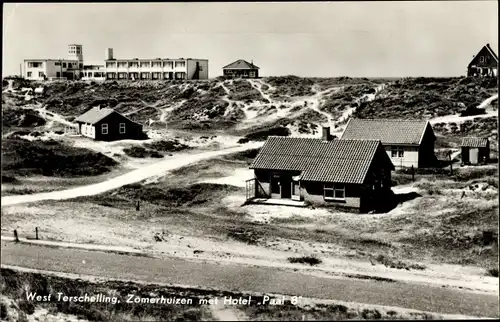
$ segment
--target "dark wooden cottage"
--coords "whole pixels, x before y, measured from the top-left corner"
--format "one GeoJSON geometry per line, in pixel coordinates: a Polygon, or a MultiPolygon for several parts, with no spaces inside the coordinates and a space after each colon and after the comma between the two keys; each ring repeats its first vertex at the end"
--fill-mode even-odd
{"type": "Polygon", "coordinates": [[[224,67],[223,68],[223,75],[228,77],[241,78],[259,78],[259,67],[253,64],[253,61],[250,63],[244,60],[240,59],[224,67]]]}
{"type": "Polygon", "coordinates": [[[254,171],[253,198],[276,199],[287,199],[306,202],[317,205],[355,208],[362,212],[371,210],[391,195],[391,171],[394,167],[384,150],[380,140],[346,140],[332,139],[327,133],[322,139],[270,136],[250,166],[254,171]]]}
{"type": "Polygon", "coordinates": [[[467,76],[472,77],[497,77],[498,65],[498,57],[488,43],[473,57],[467,68],[467,76]]]}
{"type": "Polygon", "coordinates": [[[487,138],[471,137],[466,137],[462,139],[461,146],[461,155],[463,164],[474,164],[485,163],[489,161],[490,155],[490,150],[489,141],[487,138]]]}
{"type": "Polygon", "coordinates": [[[95,140],[108,141],[127,139],[142,139],[144,136],[142,125],[133,121],[112,109],[106,108],[95,107],[75,119],[75,121],[78,125],[78,133],[84,136],[91,138],[95,140]]]}
{"type": "Polygon", "coordinates": [[[340,139],[367,139],[380,140],[384,147],[394,166],[399,168],[408,167],[422,168],[435,166],[437,159],[434,153],[434,145],[436,138],[431,125],[428,121],[424,120],[388,119],[358,119],[354,118],[349,120],[340,139]]]}

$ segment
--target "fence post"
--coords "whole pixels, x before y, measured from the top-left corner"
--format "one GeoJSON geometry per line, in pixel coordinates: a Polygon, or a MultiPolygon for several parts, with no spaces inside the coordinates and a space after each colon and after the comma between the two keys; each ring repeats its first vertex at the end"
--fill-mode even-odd
{"type": "Polygon", "coordinates": [[[14,233],[15,242],[19,242],[18,234],[16,229],[15,228],[14,233]]]}
{"type": "Polygon", "coordinates": [[[35,228],[36,236],[36,240],[40,239],[38,237],[38,227],[35,228]]]}
{"type": "Polygon", "coordinates": [[[412,181],[415,181],[414,176],[415,176],[415,172],[413,164],[411,167],[412,179],[412,181]]]}
{"type": "Polygon", "coordinates": [[[136,206],[136,211],[139,211],[140,209],[140,202],[138,199],[136,206]]]}

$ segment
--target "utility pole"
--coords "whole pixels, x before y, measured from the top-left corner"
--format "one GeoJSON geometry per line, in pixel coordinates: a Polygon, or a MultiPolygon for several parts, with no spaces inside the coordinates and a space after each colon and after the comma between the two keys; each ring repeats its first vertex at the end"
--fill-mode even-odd
{"type": "Polygon", "coordinates": [[[20,65],[20,75],[18,76],[22,77],[23,76],[22,73],[22,62],[20,65]]]}

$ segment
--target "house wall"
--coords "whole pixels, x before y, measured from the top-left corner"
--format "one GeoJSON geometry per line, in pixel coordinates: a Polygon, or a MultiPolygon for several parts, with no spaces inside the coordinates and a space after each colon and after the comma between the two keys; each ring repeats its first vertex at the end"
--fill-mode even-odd
{"type": "Polygon", "coordinates": [[[109,141],[125,139],[136,139],[141,138],[143,133],[142,125],[131,121],[117,113],[114,113],[97,123],[93,125],[80,122],[78,128],[79,133],[83,136],[95,139],[96,140],[109,141]],[[119,123],[126,123],[125,128],[126,130],[124,134],[119,133],[119,123]],[[108,134],[102,134],[102,124],[108,124],[108,134]]]}
{"type": "Polygon", "coordinates": [[[462,147],[461,150],[462,163],[466,163],[477,164],[482,163],[484,159],[486,162],[489,161],[489,156],[490,152],[489,147],[478,148],[466,147],[462,147]]]}
{"type": "Polygon", "coordinates": [[[78,123],[78,130],[81,136],[82,135],[91,138],[95,139],[95,137],[96,133],[95,128],[92,124],[84,123],[78,123]]]}
{"type": "Polygon", "coordinates": [[[392,145],[385,145],[384,148],[387,154],[391,160],[395,167],[412,167],[410,166],[418,167],[419,155],[419,148],[416,146],[392,145]],[[404,157],[395,156],[397,157],[392,157],[392,147],[396,146],[403,149],[404,153],[404,157]]]}
{"type": "Polygon", "coordinates": [[[360,208],[361,202],[361,189],[360,185],[348,184],[345,185],[345,200],[325,200],[324,195],[324,182],[301,182],[301,195],[304,201],[307,201],[313,204],[323,206],[336,206],[352,208],[360,208]]]}
{"type": "Polygon", "coordinates": [[[96,133],[95,138],[96,140],[109,141],[128,139],[137,139],[141,137],[142,131],[142,125],[135,123],[119,114],[115,112],[111,114],[107,117],[95,124],[96,133]],[[102,131],[102,124],[108,124],[108,133],[103,135],[102,131]],[[119,133],[119,127],[120,123],[125,123],[125,133],[119,133]]]}
{"type": "Polygon", "coordinates": [[[435,137],[432,130],[430,126],[428,126],[425,131],[420,146],[419,145],[418,166],[419,168],[432,167],[436,165],[437,159],[434,152],[435,137]]]}
{"type": "Polygon", "coordinates": [[[234,77],[251,78],[258,78],[259,76],[259,70],[257,69],[253,70],[247,69],[240,69],[242,70],[236,69],[223,69],[223,75],[226,76],[234,77]],[[255,76],[251,77],[250,75],[250,71],[254,72],[255,74],[255,76]]]}
{"type": "Polygon", "coordinates": [[[32,80],[44,80],[44,77],[39,74],[41,72],[48,78],[65,77],[62,73],[71,73],[75,76],[72,78],[79,77],[79,62],[76,60],[28,60],[24,61],[23,72],[25,78],[32,80]],[[43,66],[39,67],[29,67],[31,62],[41,62],[43,66]],[[68,67],[68,63],[72,63],[72,68],[68,67]],[[28,76],[28,72],[31,72],[31,76],[28,76]],[[66,67],[63,67],[65,63],[66,67]]]}
{"type": "Polygon", "coordinates": [[[197,80],[198,79],[204,80],[208,79],[208,60],[198,59],[188,59],[187,62],[187,79],[194,79],[193,76],[195,74],[196,68],[196,63],[198,63],[200,68],[197,80]]]}

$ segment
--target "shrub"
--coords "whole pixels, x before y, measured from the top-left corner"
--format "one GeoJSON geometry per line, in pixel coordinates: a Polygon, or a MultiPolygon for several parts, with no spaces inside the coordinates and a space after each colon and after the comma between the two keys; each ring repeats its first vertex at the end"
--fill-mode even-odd
{"type": "Polygon", "coordinates": [[[487,274],[488,276],[499,277],[498,272],[498,267],[494,268],[491,268],[487,270],[487,274]]]}
{"type": "Polygon", "coordinates": [[[316,257],[314,256],[305,256],[301,257],[289,257],[288,260],[291,263],[295,263],[308,264],[312,266],[315,265],[322,263],[322,261],[316,257]]]}
{"type": "Polygon", "coordinates": [[[277,127],[266,129],[261,130],[248,134],[242,139],[239,140],[238,143],[245,143],[245,139],[249,141],[263,141],[267,140],[268,136],[289,136],[291,133],[289,129],[285,127],[281,126],[277,127]]]}

